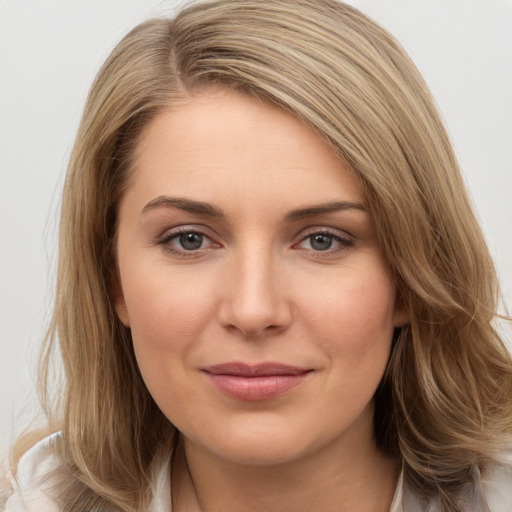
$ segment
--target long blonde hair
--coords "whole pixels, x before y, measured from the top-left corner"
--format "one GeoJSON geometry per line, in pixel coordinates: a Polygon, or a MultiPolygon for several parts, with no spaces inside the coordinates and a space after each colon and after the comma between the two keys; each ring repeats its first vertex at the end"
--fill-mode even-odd
{"type": "Polygon", "coordinates": [[[179,96],[211,85],[235,89],[281,107],[314,128],[350,166],[361,183],[385,253],[410,317],[410,324],[396,334],[388,367],[375,398],[375,435],[380,448],[402,461],[405,479],[421,496],[439,495],[444,511],[456,511],[456,495],[475,467],[484,470],[499,460],[500,441],[512,435],[512,361],[492,324],[496,312],[497,284],[494,267],[466,194],[453,152],[432,98],[419,73],[398,43],[383,29],[355,9],[334,0],[218,0],[191,4],[173,19],[153,19],[138,26],[114,49],[92,86],[69,165],[61,215],[59,268],[55,310],[42,363],[42,394],[52,430],[62,430],[59,449],[67,473],[60,490],[66,510],[144,510],[150,496],[151,466],[157,452],[172,442],[173,428],[153,401],[142,380],[132,350],[130,334],[117,319],[110,298],[114,280],[117,207],[130,178],[132,153],[142,129],[162,110],[172,106],[179,96]],[[52,394],[46,387],[50,356],[57,345],[63,357],[65,378],[56,404],[46,398],[52,394]]]}

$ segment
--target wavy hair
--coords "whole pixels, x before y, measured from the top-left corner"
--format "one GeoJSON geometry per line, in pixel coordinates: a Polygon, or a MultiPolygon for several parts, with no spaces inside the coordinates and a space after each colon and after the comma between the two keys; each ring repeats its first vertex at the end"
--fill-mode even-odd
{"type": "Polygon", "coordinates": [[[335,0],[217,0],[190,4],[173,19],[152,19],[136,27],[114,49],[92,85],[69,165],[62,205],[56,304],[41,368],[42,398],[53,430],[62,430],[59,451],[67,467],[60,490],[66,511],[103,510],[143,511],[150,496],[152,462],[162,446],[172,443],[174,429],[155,404],[141,378],[132,349],[130,333],[116,317],[110,291],[115,278],[115,246],[118,203],[130,181],[133,152],[142,130],[162,111],[172,107],[181,96],[212,86],[234,89],[278,106],[312,127],[347,162],[359,180],[385,254],[410,317],[410,324],[396,333],[388,367],[375,397],[374,428],[378,446],[401,461],[406,481],[422,497],[438,495],[444,512],[457,511],[456,496],[476,466],[482,471],[499,461],[499,450],[512,433],[512,361],[493,325],[497,307],[498,288],[494,267],[465,190],[458,166],[435,104],[419,72],[399,44],[386,31],[357,10],[335,0]],[[50,356],[56,345],[61,351],[65,375],[56,404],[49,402],[48,375],[50,356]]]}

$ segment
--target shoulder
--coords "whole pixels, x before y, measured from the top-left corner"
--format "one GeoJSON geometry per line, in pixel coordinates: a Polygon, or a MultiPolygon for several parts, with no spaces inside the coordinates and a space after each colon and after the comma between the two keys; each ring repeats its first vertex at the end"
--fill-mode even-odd
{"type": "Polygon", "coordinates": [[[482,485],[488,506],[490,512],[512,512],[512,459],[509,464],[505,464],[492,468],[482,476],[482,485]]]}
{"type": "MultiPolygon", "coordinates": [[[[15,475],[10,474],[10,494],[3,510],[0,502],[0,508],[2,512],[62,512],[62,506],[58,504],[52,496],[52,491],[59,485],[54,474],[62,465],[56,451],[55,446],[61,437],[59,432],[45,438],[36,444],[21,457],[15,475]]],[[[170,512],[171,508],[170,493],[170,472],[171,456],[168,451],[163,451],[156,456],[151,469],[152,476],[151,491],[154,497],[147,512],[170,512]]]]}
{"type": "MultiPolygon", "coordinates": [[[[466,485],[457,500],[458,509],[462,512],[512,512],[512,465],[496,466],[486,473],[485,478],[481,477],[479,471],[475,470],[475,483],[466,485]]],[[[404,480],[403,472],[401,473],[397,485],[394,498],[388,512],[442,512],[438,497],[433,497],[426,501],[421,500],[404,480]]]]}
{"type": "MultiPolygon", "coordinates": [[[[504,464],[490,468],[481,476],[479,469],[474,468],[474,483],[465,485],[457,499],[458,510],[465,512],[512,512],[512,464],[504,464]]],[[[427,503],[420,500],[407,483],[403,483],[403,489],[400,482],[400,488],[401,500],[389,512],[440,512],[442,508],[437,497],[430,498],[427,503]]]]}
{"type": "Polygon", "coordinates": [[[60,465],[59,460],[54,450],[54,446],[59,437],[58,432],[43,439],[26,452],[20,459],[15,475],[9,475],[12,488],[12,492],[6,503],[5,512],[60,512],[60,508],[49,496],[47,490],[52,487],[51,475],[60,465]]]}

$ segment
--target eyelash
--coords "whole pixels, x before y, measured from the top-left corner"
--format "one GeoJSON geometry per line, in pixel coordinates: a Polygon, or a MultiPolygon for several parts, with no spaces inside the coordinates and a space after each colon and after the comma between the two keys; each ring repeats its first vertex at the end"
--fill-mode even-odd
{"type": "Polygon", "coordinates": [[[317,257],[325,257],[345,251],[354,246],[354,240],[350,237],[341,235],[339,232],[335,232],[327,229],[313,229],[304,236],[301,239],[298,243],[294,244],[294,247],[299,246],[309,240],[312,244],[313,237],[318,236],[324,236],[330,238],[330,246],[324,250],[306,249],[311,251],[317,257]],[[331,246],[334,242],[340,245],[338,247],[333,249],[331,246]]]}
{"type": "Polygon", "coordinates": [[[195,229],[190,226],[181,226],[167,232],[157,240],[158,245],[161,245],[165,251],[175,256],[184,258],[197,257],[203,255],[205,252],[214,248],[220,247],[220,244],[212,242],[211,238],[200,229],[195,229]],[[172,244],[172,240],[179,240],[180,237],[185,235],[198,235],[202,238],[201,245],[205,240],[210,241],[210,246],[206,248],[201,248],[190,250],[184,249],[186,248],[178,249],[174,248],[172,244]]]}
{"type": "MultiPolygon", "coordinates": [[[[198,257],[213,249],[221,247],[221,244],[213,242],[211,238],[200,229],[195,229],[190,226],[181,226],[167,232],[157,240],[157,244],[162,246],[164,250],[172,255],[185,258],[198,257]],[[201,240],[201,246],[206,240],[209,241],[209,246],[205,248],[201,247],[187,250],[186,248],[177,249],[170,243],[174,240],[179,241],[179,238],[185,235],[198,235],[203,238],[201,240]]],[[[314,236],[324,236],[330,239],[330,245],[324,250],[317,250],[310,248],[306,249],[318,257],[326,257],[347,250],[354,245],[353,239],[349,237],[340,235],[339,232],[335,232],[327,229],[312,229],[296,243],[293,244],[292,248],[300,248],[300,245],[309,240],[311,245],[314,236]],[[331,247],[334,242],[340,245],[336,249],[331,247]]]]}

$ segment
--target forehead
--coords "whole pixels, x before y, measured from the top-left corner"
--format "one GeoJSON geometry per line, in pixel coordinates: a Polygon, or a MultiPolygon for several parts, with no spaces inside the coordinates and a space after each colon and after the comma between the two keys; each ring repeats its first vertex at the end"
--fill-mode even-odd
{"type": "Polygon", "coordinates": [[[262,194],[278,204],[286,198],[309,198],[311,203],[332,200],[362,200],[359,184],[352,172],[327,143],[308,126],[283,110],[246,95],[231,91],[212,89],[182,99],[173,109],[161,113],[143,131],[135,152],[133,186],[146,193],[148,200],[165,193],[184,195],[193,194],[195,199],[215,201],[239,195],[244,200],[252,202],[262,194]]]}

